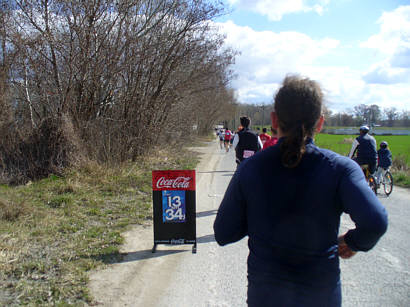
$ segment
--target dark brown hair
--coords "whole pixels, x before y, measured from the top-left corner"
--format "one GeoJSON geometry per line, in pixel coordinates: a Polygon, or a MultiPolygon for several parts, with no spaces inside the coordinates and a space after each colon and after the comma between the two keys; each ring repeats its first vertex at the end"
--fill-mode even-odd
{"type": "Polygon", "coordinates": [[[240,121],[241,125],[245,128],[248,128],[250,124],[250,118],[246,116],[242,116],[244,117],[240,117],[240,121]]]}
{"type": "Polygon", "coordinates": [[[280,146],[282,163],[285,167],[292,168],[296,167],[299,163],[305,151],[305,143],[307,137],[312,137],[318,120],[321,114],[323,95],[319,84],[315,81],[297,76],[287,76],[283,82],[282,86],[277,93],[275,97],[275,103],[274,107],[278,120],[279,127],[281,131],[286,137],[280,146]]]}

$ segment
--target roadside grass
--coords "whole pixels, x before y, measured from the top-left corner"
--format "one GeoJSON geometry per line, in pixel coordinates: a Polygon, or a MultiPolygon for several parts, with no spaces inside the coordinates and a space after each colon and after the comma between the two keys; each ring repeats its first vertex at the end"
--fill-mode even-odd
{"type": "Polygon", "coordinates": [[[410,187],[410,178],[409,174],[403,171],[397,171],[399,172],[395,172],[393,176],[394,184],[400,185],[401,186],[410,187]]]}
{"type": "MultiPolygon", "coordinates": [[[[393,156],[393,161],[392,172],[395,184],[406,187],[410,187],[410,136],[379,136],[375,136],[378,145],[382,141],[387,141],[389,145],[389,148],[393,156]]],[[[315,142],[319,147],[329,149],[347,157],[350,150],[352,142],[358,136],[346,135],[333,135],[320,133],[315,136],[315,142]]]]}
{"type": "Polygon", "coordinates": [[[68,170],[62,178],[53,175],[46,179],[15,187],[0,185],[0,306],[80,306],[92,303],[92,299],[87,288],[88,271],[105,264],[118,260],[120,256],[119,248],[123,241],[121,233],[131,225],[148,223],[152,218],[151,170],[156,169],[193,169],[198,162],[197,154],[186,150],[168,148],[156,150],[153,154],[132,163],[126,163],[118,167],[88,163],[77,169],[68,170]]]}

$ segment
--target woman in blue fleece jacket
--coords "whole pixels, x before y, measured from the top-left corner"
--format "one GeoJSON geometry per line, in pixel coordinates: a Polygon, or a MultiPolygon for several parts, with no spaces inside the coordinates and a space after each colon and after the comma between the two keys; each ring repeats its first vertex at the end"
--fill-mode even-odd
{"type": "Polygon", "coordinates": [[[316,82],[296,76],[288,76],[276,95],[274,110],[271,115],[272,127],[278,130],[279,140],[277,144],[249,158],[240,165],[231,180],[219,209],[214,225],[215,239],[221,246],[238,241],[247,236],[249,249],[248,266],[248,305],[253,307],[266,306],[341,306],[341,293],[339,257],[346,258],[352,257],[357,251],[368,251],[374,246],[387,229],[387,213],[367,184],[360,168],[354,161],[330,151],[316,147],[312,139],[315,133],[321,129],[324,120],[321,114],[323,96],[320,88],[316,82]],[[343,212],[349,214],[356,226],[345,234],[338,237],[340,217],[343,212]]]}

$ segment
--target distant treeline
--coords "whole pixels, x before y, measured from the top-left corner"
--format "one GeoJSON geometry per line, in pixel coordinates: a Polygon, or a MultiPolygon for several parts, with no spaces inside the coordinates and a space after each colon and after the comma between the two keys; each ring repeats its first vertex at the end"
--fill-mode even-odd
{"type": "Polygon", "coordinates": [[[325,108],[325,126],[350,127],[355,127],[367,124],[370,126],[397,127],[410,127],[410,111],[406,110],[400,111],[393,107],[381,109],[378,105],[366,105],[363,104],[356,106],[351,110],[344,112],[339,112],[335,113],[325,108]]]}
{"type": "Polygon", "coordinates": [[[4,181],[21,182],[46,176],[51,172],[57,172],[82,157],[102,162],[118,163],[145,153],[158,143],[165,144],[191,136],[192,127],[196,125],[198,133],[206,133],[227,114],[234,113],[234,94],[228,85],[233,76],[230,66],[234,61],[236,52],[224,46],[224,37],[219,34],[209,21],[225,13],[225,9],[220,1],[200,0],[164,0],[42,1],[38,0],[20,1],[0,1],[0,176],[4,181]]]}
{"type": "MultiPolygon", "coordinates": [[[[406,110],[399,111],[395,107],[382,109],[376,105],[367,105],[361,104],[348,111],[342,112],[333,112],[325,106],[323,111],[325,118],[325,127],[359,127],[364,124],[376,127],[380,126],[385,127],[401,127],[406,128],[410,127],[410,111],[406,110]]],[[[252,124],[258,126],[270,126],[270,112],[273,111],[273,103],[268,104],[238,104],[235,113],[230,115],[225,121],[224,123],[233,128],[239,126],[239,116],[244,115],[249,116],[252,120],[252,124]]]]}

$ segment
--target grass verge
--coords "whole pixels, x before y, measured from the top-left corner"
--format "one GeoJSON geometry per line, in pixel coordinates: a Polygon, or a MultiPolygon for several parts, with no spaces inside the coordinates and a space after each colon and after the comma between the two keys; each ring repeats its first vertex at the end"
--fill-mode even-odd
{"type": "Polygon", "coordinates": [[[16,187],[0,186],[0,306],[80,306],[93,303],[87,288],[88,271],[102,265],[118,260],[119,248],[123,241],[121,233],[131,225],[147,223],[152,217],[151,170],[156,169],[193,169],[199,161],[196,154],[187,150],[157,149],[155,153],[132,163],[127,163],[118,167],[103,166],[91,163],[74,170],[70,170],[62,177],[52,176],[43,180],[16,187]]]}
{"type": "MultiPolygon", "coordinates": [[[[375,136],[378,145],[382,140],[387,141],[393,156],[393,164],[391,170],[394,180],[394,184],[400,186],[410,188],[410,136],[375,136]]],[[[317,134],[315,137],[315,142],[319,147],[329,149],[345,156],[349,153],[353,141],[356,136],[348,135],[317,134]]]]}

